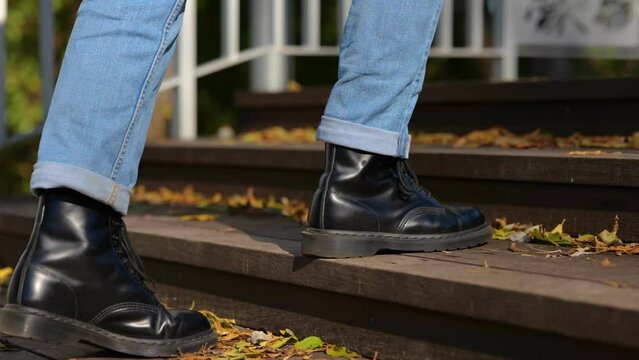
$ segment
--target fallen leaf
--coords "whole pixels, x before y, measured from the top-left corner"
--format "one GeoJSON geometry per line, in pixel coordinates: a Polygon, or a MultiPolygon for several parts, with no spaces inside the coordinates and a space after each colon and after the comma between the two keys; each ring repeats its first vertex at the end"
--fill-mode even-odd
{"type": "Polygon", "coordinates": [[[310,336],[298,342],[294,345],[295,348],[301,350],[314,350],[323,347],[324,345],[323,341],[319,337],[315,336],[310,336]]]}
{"type": "Polygon", "coordinates": [[[201,222],[208,221],[213,221],[218,219],[220,215],[208,214],[196,214],[192,215],[184,215],[180,217],[181,220],[186,221],[197,221],[201,222]]]}
{"type": "Polygon", "coordinates": [[[326,354],[332,357],[341,357],[350,359],[351,358],[355,358],[360,356],[356,353],[351,351],[344,347],[329,345],[326,350],[326,354]]]}
{"type": "Polygon", "coordinates": [[[583,151],[579,150],[581,151],[570,151],[567,155],[574,156],[601,156],[607,154],[607,152],[606,151],[598,150],[591,150],[583,151]]]}
{"type": "Polygon", "coordinates": [[[617,288],[628,288],[626,287],[628,286],[623,283],[615,281],[609,280],[602,280],[601,282],[609,286],[617,288]]]}
{"type": "Polygon", "coordinates": [[[607,258],[605,258],[601,261],[601,265],[605,267],[609,267],[613,266],[612,262],[607,258]]]}
{"type": "Polygon", "coordinates": [[[6,267],[4,268],[0,268],[0,286],[2,286],[7,283],[8,283],[10,279],[13,272],[13,269],[10,267],[6,267]]]}

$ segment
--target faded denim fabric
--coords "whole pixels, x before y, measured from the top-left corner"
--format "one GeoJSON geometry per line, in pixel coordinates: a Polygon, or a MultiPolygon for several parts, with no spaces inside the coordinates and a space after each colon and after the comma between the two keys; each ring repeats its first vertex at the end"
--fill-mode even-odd
{"type": "Polygon", "coordinates": [[[158,90],[174,48],[181,24],[185,0],[83,0],[67,49],[42,136],[38,156],[31,181],[32,190],[62,187],[70,188],[107,204],[123,214],[127,212],[131,190],[137,179],[138,167],[158,90]]]}
{"type": "Polygon", "coordinates": [[[410,143],[408,125],[424,81],[427,59],[436,29],[442,4],[442,0],[354,0],[345,27],[340,53],[338,81],[333,88],[318,130],[318,139],[327,142],[380,154],[408,158],[410,143]]]}
{"type": "MultiPolygon", "coordinates": [[[[158,90],[174,49],[181,24],[185,0],[84,0],[81,5],[65,57],[43,132],[38,157],[31,180],[32,191],[66,186],[107,204],[123,214],[127,212],[131,191],[137,180],[139,163],[158,90]]],[[[387,155],[407,157],[410,143],[407,126],[423,83],[426,61],[441,8],[441,0],[353,0],[341,46],[339,79],[333,89],[318,131],[318,138],[323,141],[387,155]]]]}

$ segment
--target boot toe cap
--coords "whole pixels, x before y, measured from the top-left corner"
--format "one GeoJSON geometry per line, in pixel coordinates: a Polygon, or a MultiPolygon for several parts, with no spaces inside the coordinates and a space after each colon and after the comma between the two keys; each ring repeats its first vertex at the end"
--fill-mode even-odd
{"type": "Polygon", "coordinates": [[[174,320],[174,324],[177,325],[172,333],[172,338],[179,338],[186,337],[209,331],[211,330],[211,326],[206,317],[197,311],[188,310],[168,309],[169,312],[174,320]]]}
{"type": "Polygon", "coordinates": [[[458,214],[461,227],[461,230],[465,230],[475,228],[484,225],[486,222],[485,218],[483,214],[479,209],[472,207],[462,206],[464,207],[454,207],[454,211],[458,214]]]}

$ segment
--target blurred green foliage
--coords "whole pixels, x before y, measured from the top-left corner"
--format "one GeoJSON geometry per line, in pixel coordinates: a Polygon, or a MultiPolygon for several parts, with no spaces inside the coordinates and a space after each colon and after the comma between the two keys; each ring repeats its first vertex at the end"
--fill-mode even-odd
{"type": "MultiPolygon", "coordinates": [[[[9,0],[8,4],[9,8],[6,26],[6,41],[7,51],[6,60],[7,68],[5,81],[8,130],[10,134],[28,132],[43,120],[43,111],[40,99],[41,83],[39,75],[38,50],[38,1],[9,0]]],[[[56,17],[56,56],[58,63],[71,30],[74,14],[80,2],[79,0],[53,0],[56,17]]]]}
{"type": "MultiPolygon", "coordinates": [[[[41,83],[39,75],[38,50],[38,1],[9,0],[8,5],[9,9],[7,21],[5,26],[7,51],[6,56],[6,76],[5,80],[7,129],[9,134],[25,133],[32,130],[42,122],[44,113],[41,103],[41,83]]],[[[23,142],[0,150],[0,194],[12,194],[28,192],[30,174],[36,158],[38,138],[31,138],[23,142]]],[[[71,31],[75,13],[81,1],[77,0],[53,0],[56,17],[56,60],[59,65],[69,35],[71,31]]]]}

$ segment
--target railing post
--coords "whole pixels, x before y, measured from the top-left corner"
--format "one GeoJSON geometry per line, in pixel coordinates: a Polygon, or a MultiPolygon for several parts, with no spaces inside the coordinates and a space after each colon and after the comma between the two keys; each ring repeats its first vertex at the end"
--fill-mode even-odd
{"type": "Polygon", "coordinates": [[[7,0],[0,0],[0,81],[0,146],[6,141],[7,137],[6,109],[5,90],[6,43],[5,37],[6,33],[5,30],[8,8],[7,0]]]}
{"type": "Polygon", "coordinates": [[[320,47],[321,38],[321,34],[320,30],[321,26],[321,7],[320,0],[302,0],[302,42],[303,46],[313,49],[320,47]]]}
{"type": "Polygon", "coordinates": [[[191,140],[197,138],[197,55],[197,0],[187,0],[183,19],[183,25],[178,42],[178,72],[179,84],[177,88],[178,94],[178,115],[172,126],[172,132],[174,137],[182,140],[191,140]]]}
{"type": "Polygon", "coordinates": [[[484,0],[466,0],[466,18],[467,16],[466,36],[467,46],[475,52],[480,52],[484,46],[484,0]]]}
{"type": "Polygon", "coordinates": [[[239,42],[240,28],[240,1],[236,0],[223,0],[222,5],[222,19],[221,23],[222,45],[222,52],[221,50],[222,57],[228,57],[230,60],[238,56],[240,46],[239,42]]]}
{"type": "Polygon", "coordinates": [[[45,119],[49,108],[54,88],[55,79],[54,70],[55,66],[54,53],[54,15],[53,2],[50,0],[39,0],[39,56],[41,83],[42,84],[41,95],[41,100],[45,119]]]}
{"type": "Polygon", "coordinates": [[[516,43],[515,31],[517,31],[517,27],[514,23],[515,18],[512,10],[513,6],[512,1],[506,0],[502,0],[502,41],[501,80],[508,81],[516,80],[518,77],[518,51],[516,43]]]}
{"type": "Polygon", "coordinates": [[[286,56],[282,55],[281,50],[286,43],[286,5],[284,0],[251,0],[251,46],[256,47],[267,45],[272,45],[273,49],[269,54],[260,59],[256,60],[251,63],[251,90],[261,92],[279,92],[285,90],[288,77],[288,62],[286,56]]]}
{"type": "Polygon", "coordinates": [[[338,20],[337,24],[338,30],[337,28],[338,39],[341,40],[342,35],[348,16],[350,9],[352,5],[352,0],[339,0],[338,5],[338,20]]]}
{"type": "Polygon", "coordinates": [[[454,10],[454,0],[443,0],[441,15],[438,28],[436,35],[435,41],[435,45],[443,52],[447,52],[451,50],[453,45],[453,32],[454,10]]]}

